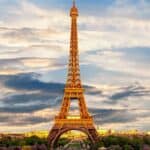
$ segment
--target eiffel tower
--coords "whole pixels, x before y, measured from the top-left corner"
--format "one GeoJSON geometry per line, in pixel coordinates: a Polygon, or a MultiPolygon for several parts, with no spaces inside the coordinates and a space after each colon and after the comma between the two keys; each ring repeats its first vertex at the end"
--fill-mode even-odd
{"type": "Polygon", "coordinates": [[[74,1],[72,7],[70,11],[71,23],[71,27],[70,48],[70,53],[68,69],[68,75],[66,85],[64,90],[64,94],[61,107],[59,114],[55,117],[55,122],[52,128],[49,133],[48,140],[49,145],[51,150],[53,150],[60,136],[64,133],[70,130],[78,130],[84,132],[88,137],[93,145],[95,144],[98,139],[98,135],[96,130],[94,126],[93,118],[90,115],[87,109],[84,97],[84,89],[82,86],[80,76],[79,60],[78,47],[77,23],[78,11],[78,10],[74,1]],[[71,101],[76,101],[78,102],[79,110],[80,114],[77,116],[69,115],[69,112],[71,101]]]}

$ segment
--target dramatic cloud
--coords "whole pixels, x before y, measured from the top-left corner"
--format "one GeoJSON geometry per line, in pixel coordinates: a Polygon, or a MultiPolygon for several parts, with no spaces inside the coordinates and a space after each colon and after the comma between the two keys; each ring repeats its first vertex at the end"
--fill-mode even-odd
{"type": "MultiPolygon", "coordinates": [[[[99,1],[95,0],[91,1],[84,0],[82,1],[77,1],[80,13],[78,22],[79,38],[80,65],[82,82],[85,89],[85,99],[90,112],[94,117],[97,124],[105,128],[122,129],[128,129],[135,128],[141,130],[149,130],[150,86],[150,41],[150,4],[148,0],[113,0],[99,1]]],[[[45,2],[41,0],[37,1],[30,0],[0,0],[0,86],[1,90],[0,99],[0,132],[10,132],[14,131],[18,132],[27,131],[34,129],[43,130],[48,129],[52,125],[54,116],[58,113],[63,95],[63,90],[65,86],[65,82],[67,75],[67,66],[69,53],[70,23],[69,10],[71,5],[71,1],[64,0],[62,4],[59,0],[53,0],[45,2]]],[[[73,111],[77,106],[73,105],[73,111]]]]}
{"type": "MultiPolygon", "coordinates": [[[[8,93],[4,99],[4,96],[1,100],[2,104],[2,106],[0,110],[2,112],[21,113],[27,112],[26,113],[35,111],[40,110],[46,108],[55,107],[61,104],[61,100],[63,96],[63,90],[65,85],[62,83],[46,83],[41,81],[37,79],[38,75],[39,74],[19,74],[21,75],[5,76],[0,76],[0,80],[3,81],[3,86],[7,87],[7,88],[15,90],[19,92],[20,90],[20,94],[8,93]]],[[[87,89],[86,93],[90,95],[99,95],[101,94],[100,90],[94,87],[89,86],[85,86],[86,90],[87,89]]]]}
{"type": "MultiPolygon", "coordinates": [[[[63,89],[65,85],[62,83],[58,83],[44,82],[41,80],[39,80],[40,76],[34,73],[35,74],[22,74],[7,76],[0,76],[1,84],[3,80],[3,86],[16,91],[19,91],[20,94],[13,94],[17,92],[9,92],[0,100],[1,104],[0,109],[1,115],[0,119],[2,124],[16,126],[32,124],[34,125],[43,123],[47,123],[51,122],[55,114],[58,113],[63,95],[63,89]],[[15,118],[11,116],[17,116],[17,122],[15,118]]],[[[97,124],[105,125],[109,124],[127,123],[126,124],[133,122],[134,123],[142,117],[147,118],[149,113],[148,110],[140,110],[140,108],[136,109],[130,109],[130,107],[126,108],[122,105],[119,109],[114,109],[108,108],[102,109],[101,106],[106,106],[108,107],[110,103],[114,105],[120,100],[125,102],[125,98],[135,96],[141,97],[146,93],[150,92],[139,86],[135,87],[134,85],[129,87],[123,88],[118,88],[117,93],[115,93],[116,88],[113,91],[113,95],[105,89],[101,90],[98,88],[90,86],[84,86],[86,90],[86,97],[92,97],[87,99],[86,100],[88,104],[89,110],[94,117],[97,124]],[[91,102],[98,103],[96,108],[91,102]],[[98,101],[102,96],[105,100],[98,101]],[[129,92],[130,90],[131,94],[125,94],[129,92]],[[119,91],[123,91],[122,93],[119,91]]],[[[76,104],[71,107],[74,112],[77,108],[76,104]]]]}
{"type": "Polygon", "coordinates": [[[150,89],[146,89],[145,87],[141,87],[140,85],[133,85],[133,86],[122,88],[124,89],[120,89],[120,91],[117,91],[119,92],[113,94],[113,95],[110,96],[110,98],[114,104],[115,100],[117,102],[119,100],[130,97],[136,97],[134,98],[141,96],[148,96],[149,98],[150,94],[150,89]]]}
{"type": "Polygon", "coordinates": [[[29,57],[31,58],[19,58],[5,59],[1,59],[0,62],[1,67],[0,74],[1,75],[7,75],[14,74],[14,75],[18,73],[33,72],[39,72],[39,71],[41,72],[51,70],[49,69],[54,70],[60,68],[62,68],[66,66],[65,64],[60,62],[58,59],[52,58],[39,58],[33,57],[35,58],[29,57]]]}

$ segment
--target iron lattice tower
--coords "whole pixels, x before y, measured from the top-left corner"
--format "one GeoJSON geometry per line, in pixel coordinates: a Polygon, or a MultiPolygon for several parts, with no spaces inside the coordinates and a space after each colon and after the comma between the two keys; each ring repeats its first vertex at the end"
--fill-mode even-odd
{"type": "Polygon", "coordinates": [[[76,8],[75,3],[76,2],[73,2],[73,6],[70,11],[71,23],[71,27],[70,48],[70,52],[68,70],[68,75],[66,85],[64,90],[64,94],[62,102],[61,109],[59,113],[55,118],[55,123],[51,130],[50,130],[48,138],[48,142],[50,146],[50,149],[52,150],[57,142],[57,141],[62,134],[70,130],[79,130],[87,134],[91,142],[94,143],[98,140],[98,135],[94,126],[93,119],[88,112],[85,101],[84,96],[84,90],[81,83],[80,74],[79,60],[78,45],[77,23],[78,11],[77,6],[76,8]],[[70,117],[68,113],[69,112],[70,104],[72,100],[77,100],[78,102],[80,114],[78,117],[70,117]]]}

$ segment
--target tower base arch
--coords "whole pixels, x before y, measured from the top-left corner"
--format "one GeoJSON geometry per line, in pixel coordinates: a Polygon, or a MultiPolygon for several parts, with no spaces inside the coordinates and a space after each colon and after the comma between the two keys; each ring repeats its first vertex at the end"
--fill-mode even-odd
{"type": "Polygon", "coordinates": [[[81,126],[81,125],[77,127],[78,126],[67,125],[60,128],[58,128],[58,127],[54,125],[49,134],[48,138],[48,142],[50,150],[55,150],[55,147],[61,135],[69,131],[73,130],[80,131],[86,134],[89,140],[90,140],[91,145],[90,149],[91,147],[91,150],[96,150],[95,148],[93,149],[92,148],[98,141],[98,137],[97,132],[94,127],[93,125],[93,127],[91,126],[87,128],[87,126],[81,126]]]}

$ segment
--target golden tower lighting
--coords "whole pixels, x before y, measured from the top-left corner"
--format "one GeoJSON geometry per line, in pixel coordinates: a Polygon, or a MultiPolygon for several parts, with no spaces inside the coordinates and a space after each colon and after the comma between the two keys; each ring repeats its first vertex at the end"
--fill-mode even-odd
{"type": "Polygon", "coordinates": [[[55,122],[52,128],[49,133],[48,140],[49,146],[50,144],[50,149],[53,150],[60,136],[64,133],[70,130],[78,130],[83,132],[89,137],[90,141],[94,144],[98,139],[98,134],[94,126],[93,118],[90,115],[87,109],[84,97],[84,90],[82,86],[80,76],[79,58],[78,43],[77,24],[77,20],[78,14],[79,16],[78,10],[75,4],[75,1],[73,1],[73,5],[70,11],[71,23],[71,27],[70,48],[70,52],[68,70],[68,74],[66,84],[64,91],[64,94],[61,107],[59,114],[55,117],[55,122]],[[80,114],[77,116],[69,115],[69,110],[71,102],[72,101],[76,101],[78,102],[79,110],[80,114]]]}

